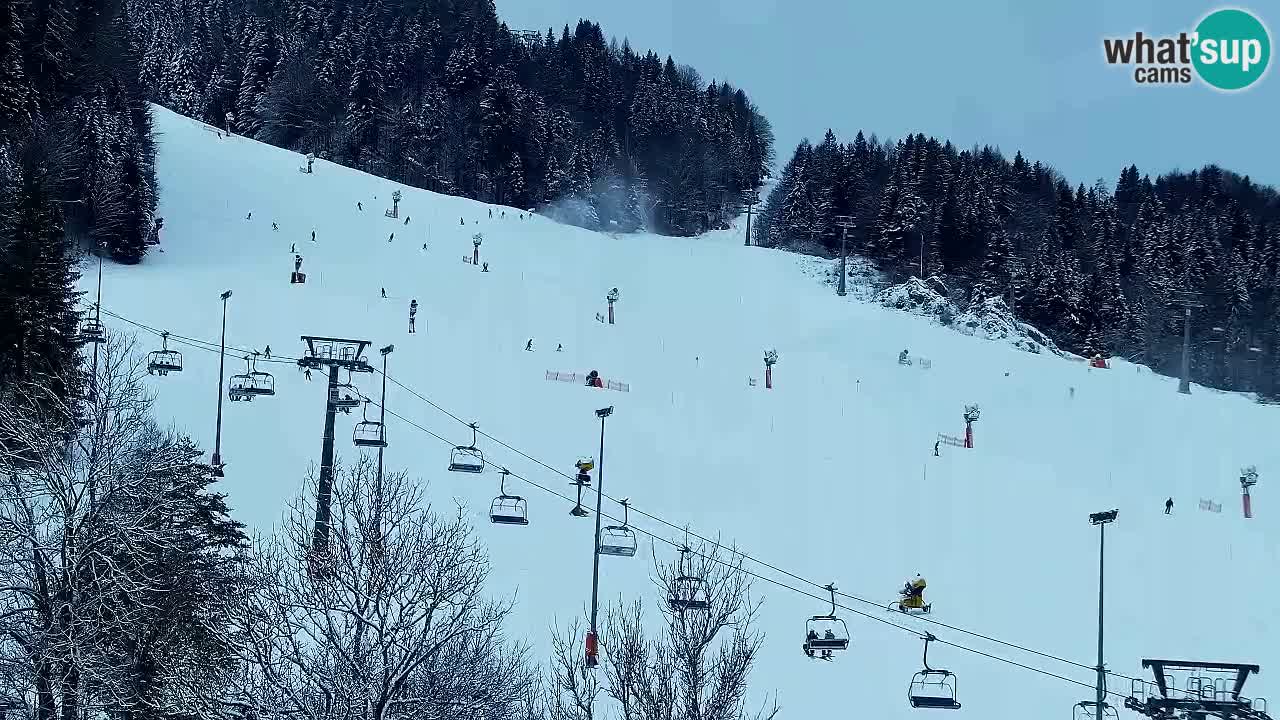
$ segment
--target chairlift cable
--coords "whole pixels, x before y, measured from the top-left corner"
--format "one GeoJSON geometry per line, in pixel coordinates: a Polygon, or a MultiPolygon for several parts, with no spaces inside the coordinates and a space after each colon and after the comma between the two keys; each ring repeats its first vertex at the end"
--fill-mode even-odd
{"type": "MultiPolygon", "coordinates": [[[[711,546],[818,589],[827,589],[823,585],[714,540],[705,537],[628,503],[628,507],[645,517],[673,529],[681,530],[711,546]]],[[[947,629],[1041,657],[1095,672],[1096,667],[986,635],[925,616],[912,616],[947,629]]],[[[1094,689],[1095,685],[955,642],[935,637],[933,641],[989,659],[1087,688],[1094,689]]],[[[806,590],[744,568],[730,565],[729,561],[688,549],[690,553],[723,566],[735,568],[750,577],[816,600],[830,600],[806,590]]],[[[568,474],[486,432],[473,428],[477,434],[514,453],[556,474],[572,479],[568,474]]],[[[454,420],[469,427],[473,425],[387,373],[387,380],[454,420]]],[[[918,636],[920,631],[836,602],[835,607],[918,636]]],[[[220,344],[168,332],[169,337],[180,343],[216,354],[220,353],[220,344]]],[[[386,413],[447,445],[454,445],[451,441],[391,409],[385,408],[386,413]]],[[[517,473],[509,472],[510,476],[522,481],[539,490],[569,502],[574,502],[572,498],[517,473]]],[[[100,306],[99,312],[160,336],[166,332],[113,312],[100,306]]],[[[678,550],[688,547],[640,526],[628,525],[633,529],[650,538],[667,544],[678,550]]],[[[836,591],[836,595],[880,608],[880,604],[848,593],[836,591]]],[[[1147,682],[1110,670],[1103,670],[1104,674],[1120,679],[1147,682]]],[[[294,363],[298,358],[274,356],[266,362],[294,363]]],[[[226,350],[257,355],[258,351],[227,346],[226,350]]],[[[367,403],[381,407],[379,402],[361,394],[361,398],[367,403]]],[[[1125,694],[1107,689],[1105,695],[1125,698],[1125,694]]],[[[602,517],[619,523],[618,518],[602,512],[602,517]]],[[[606,498],[620,505],[621,501],[606,494],[606,498]]]]}

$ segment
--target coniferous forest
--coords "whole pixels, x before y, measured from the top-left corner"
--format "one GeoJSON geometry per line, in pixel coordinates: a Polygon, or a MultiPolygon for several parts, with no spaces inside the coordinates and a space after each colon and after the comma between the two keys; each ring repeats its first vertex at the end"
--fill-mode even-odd
{"type": "Polygon", "coordinates": [[[0,389],[16,378],[52,373],[62,377],[75,360],[76,301],[74,260],[82,249],[102,253],[122,263],[135,263],[143,258],[156,200],[150,118],[138,71],[119,21],[121,8],[112,0],[6,0],[0,3],[0,389]]]}
{"type": "Polygon", "coordinates": [[[1255,391],[1268,398],[1280,395],[1280,194],[1217,166],[1150,177],[1133,166],[1122,169],[1112,184],[1104,180],[1073,186],[1049,165],[1017,154],[1011,161],[991,146],[960,150],[947,141],[915,134],[893,143],[860,134],[843,144],[829,130],[821,144],[800,143],[770,194],[754,231],[755,244],[832,255],[840,253],[839,216],[851,216],[856,225],[848,234],[848,252],[867,256],[894,282],[922,274],[942,278],[956,301],[967,303],[998,296],[1023,320],[1039,328],[1064,348],[1085,355],[1123,356],[1172,376],[1180,373],[1185,303],[1193,303],[1191,380],[1224,389],[1255,391]]]}
{"type": "Polygon", "coordinates": [[[513,32],[498,20],[493,0],[364,0],[350,3],[315,0],[128,0],[128,29],[150,100],[235,133],[357,168],[410,185],[500,204],[540,208],[559,200],[549,214],[588,227],[629,231],[643,228],[684,236],[722,225],[758,187],[772,160],[772,130],[744,92],[726,83],[706,82],[691,68],[607,40],[599,25],[581,20],[574,29],[513,32]]]}

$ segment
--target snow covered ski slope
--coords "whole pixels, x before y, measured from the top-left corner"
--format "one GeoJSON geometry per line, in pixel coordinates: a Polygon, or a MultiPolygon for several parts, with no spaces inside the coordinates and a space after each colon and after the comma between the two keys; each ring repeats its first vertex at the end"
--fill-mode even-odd
{"type": "MultiPolygon", "coordinates": [[[[404,188],[397,219],[385,217],[396,184],[318,160],[313,174],[299,173],[302,156],[237,137],[220,138],[208,127],[159,109],[162,248],[138,267],[106,267],[103,309],[135,323],[217,343],[223,290],[229,289],[227,343],[297,358],[303,335],[354,337],[394,347],[389,376],[481,430],[568,474],[579,455],[597,455],[597,408],[615,405],[606,437],[605,491],[671,523],[728,541],[792,574],[872,601],[841,603],[938,638],[1093,685],[1099,534],[1087,514],[1118,507],[1119,518],[1107,531],[1107,663],[1116,672],[1139,677],[1141,657],[1167,657],[1260,663],[1250,695],[1280,694],[1279,524],[1280,410],[1196,387],[1191,397],[1176,394],[1176,382],[1120,362],[1107,371],[956,334],[923,320],[835,295],[802,271],[802,257],[742,245],[741,228],[694,239],[601,235],[495,206],[404,188]],[[1077,667],[883,610],[906,577],[926,575],[933,619],[1081,663],[1077,667]],[[962,436],[965,404],[981,406],[975,449],[933,448],[939,432],[962,436]],[[1252,521],[1240,517],[1238,471],[1250,463],[1260,470],[1252,521]],[[547,379],[547,371],[584,374],[591,370],[629,387],[622,393],[547,379]],[[596,321],[613,286],[619,288],[615,326],[596,321]],[[772,390],[764,389],[762,354],[778,350],[772,390]],[[305,284],[290,285],[293,244],[304,259],[305,284]],[[488,272],[465,262],[478,232],[488,272]],[[896,363],[903,348],[932,361],[930,369],[896,363]],[[417,334],[407,334],[408,303],[418,300],[417,334]],[[1221,503],[1220,514],[1197,509],[1201,498],[1221,503]]],[[[499,476],[447,473],[449,446],[401,420],[389,417],[387,463],[421,479],[439,508],[464,501],[493,553],[493,592],[518,592],[515,621],[541,656],[549,650],[549,625],[583,612],[590,594],[592,520],[569,517],[570,504],[514,479],[507,488],[529,499],[530,526],[490,526],[486,516],[499,476]]],[[[752,680],[754,706],[776,688],[785,717],[909,717],[907,682],[920,665],[921,643],[915,634],[841,610],[854,636],[851,648],[831,663],[813,662],[800,651],[806,617],[827,611],[826,603],[759,581],[768,638],[752,680]]],[[[287,361],[259,365],[275,374],[277,396],[224,405],[225,488],[240,519],[268,532],[319,456],[325,400],[321,376],[309,382],[287,361]]],[[[962,712],[990,718],[1063,717],[1092,690],[951,646],[934,645],[929,663],[957,672],[962,712]]],[[[170,342],[185,354],[185,370],[153,379],[160,411],[212,449],[218,354],[170,342]]],[[[642,596],[655,613],[649,540],[635,558],[602,558],[602,599],[642,596]]],[[[471,441],[465,426],[393,382],[387,408],[455,444],[471,441]]],[[[481,437],[490,461],[568,495],[569,480],[481,437]]],[[[632,524],[680,541],[677,531],[631,512],[632,524]]],[[[818,595],[823,592],[761,565],[751,570],[818,595]]],[[[349,437],[358,412],[339,416],[339,439],[349,437]]],[[[379,378],[357,378],[363,392],[377,398],[379,378]]],[[[139,330],[118,317],[103,317],[109,328],[139,330]]],[[[339,450],[348,460],[361,451],[346,440],[339,450]]],[[[1110,689],[1127,693],[1130,683],[1113,677],[1110,689]]],[[[159,338],[140,330],[143,344],[159,346],[159,338]]]]}

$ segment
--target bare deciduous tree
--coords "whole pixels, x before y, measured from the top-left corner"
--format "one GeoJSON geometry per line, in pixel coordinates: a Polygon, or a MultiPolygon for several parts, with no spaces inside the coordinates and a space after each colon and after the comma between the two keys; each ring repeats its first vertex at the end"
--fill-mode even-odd
{"type": "Polygon", "coordinates": [[[528,679],[522,649],[504,647],[500,631],[511,604],[490,602],[481,594],[489,572],[488,560],[460,511],[447,517],[435,514],[425,503],[422,490],[401,472],[386,475],[379,495],[374,464],[363,456],[353,467],[338,469],[332,500],[331,535],[323,573],[315,573],[316,561],[310,554],[313,516],[308,498],[314,496],[314,477],[304,497],[294,503],[278,536],[259,540],[253,559],[253,581],[246,593],[241,620],[247,673],[248,702],[264,712],[292,714],[313,720],[381,720],[388,717],[417,717],[468,720],[482,710],[485,718],[510,717],[528,679]]]}
{"type": "Polygon", "coordinates": [[[89,398],[82,407],[67,406],[51,388],[68,385],[58,378],[17,386],[0,403],[0,662],[11,693],[30,700],[37,720],[78,720],[84,707],[100,707],[130,717],[161,717],[180,705],[189,716],[198,716],[216,705],[216,689],[229,664],[213,636],[221,630],[212,626],[223,565],[216,546],[235,547],[239,527],[227,520],[221,497],[203,493],[211,474],[198,460],[201,453],[186,438],[160,430],[150,416],[152,400],[142,384],[142,360],[131,339],[108,334],[89,398]]]}
{"type": "Polygon", "coordinates": [[[663,563],[654,556],[655,583],[661,594],[662,629],[652,636],[647,632],[643,601],[621,602],[608,610],[600,644],[606,681],[603,687],[586,665],[580,642],[581,630],[577,622],[553,641],[552,689],[546,702],[551,720],[594,720],[594,700],[602,691],[618,704],[622,720],[772,720],[779,710],[775,702],[753,713],[745,705],[750,670],[765,638],[753,625],[761,602],[751,598],[751,583],[742,568],[742,556],[712,543],[691,548],[690,558],[663,563]],[[678,607],[671,599],[705,599],[706,608],[678,607]]]}

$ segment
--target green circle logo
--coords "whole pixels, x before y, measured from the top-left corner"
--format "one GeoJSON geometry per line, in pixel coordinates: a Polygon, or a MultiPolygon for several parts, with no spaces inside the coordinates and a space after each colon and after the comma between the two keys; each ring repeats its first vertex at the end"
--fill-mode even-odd
{"type": "Polygon", "coordinates": [[[1253,14],[1237,9],[1221,9],[1211,13],[1202,19],[1196,28],[1196,40],[1192,60],[1201,79],[1212,87],[1228,91],[1241,90],[1253,84],[1265,74],[1270,58],[1271,42],[1266,27],[1253,14]]]}

